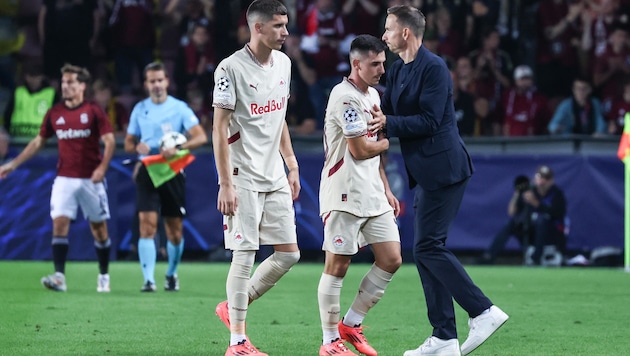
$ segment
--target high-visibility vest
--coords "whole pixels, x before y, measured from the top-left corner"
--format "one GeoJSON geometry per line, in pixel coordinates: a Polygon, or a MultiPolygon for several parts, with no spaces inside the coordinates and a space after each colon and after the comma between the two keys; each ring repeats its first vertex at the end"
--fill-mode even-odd
{"type": "Polygon", "coordinates": [[[31,94],[25,86],[19,86],[15,92],[14,107],[11,119],[10,130],[9,135],[16,137],[35,137],[39,133],[42,122],[47,111],[52,107],[55,95],[55,89],[47,87],[31,94]]]}

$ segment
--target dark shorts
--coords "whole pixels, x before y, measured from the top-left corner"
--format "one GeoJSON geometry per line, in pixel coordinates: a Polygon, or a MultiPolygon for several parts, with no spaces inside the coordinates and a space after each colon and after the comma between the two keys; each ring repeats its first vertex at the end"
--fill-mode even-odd
{"type": "Polygon", "coordinates": [[[186,215],[185,202],[185,177],[183,172],[177,175],[172,179],[166,182],[156,189],[152,182],[145,166],[141,164],[136,179],[137,203],[137,210],[140,212],[155,211],[166,217],[183,217],[186,215]]]}

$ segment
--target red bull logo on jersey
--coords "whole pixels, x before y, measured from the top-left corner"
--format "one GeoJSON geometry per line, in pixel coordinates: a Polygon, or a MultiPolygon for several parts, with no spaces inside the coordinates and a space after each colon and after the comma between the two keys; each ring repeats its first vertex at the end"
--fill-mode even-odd
{"type": "Polygon", "coordinates": [[[61,140],[65,139],[86,138],[90,136],[91,134],[91,130],[89,129],[78,130],[76,129],[69,129],[61,130],[63,129],[58,129],[57,131],[56,129],[56,134],[57,138],[61,140]]]}
{"type": "Polygon", "coordinates": [[[238,244],[239,246],[244,240],[244,238],[240,232],[236,231],[234,234],[234,243],[238,244]]]}
{"type": "Polygon", "coordinates": [[[250,111],[252,115],[262,115],[266,113],[270,113],[276,111],[283,110],[286,106],[286,97],[282,97],[281,100],[269,100],[264,104],[260,105],[257,103],[250,103],[250,111]]]}
{"type": "Polygon", "coordinates": [[[346,243],[346,241],[344,237],[340,235],[335,235],[333,238],[333,245],[336,247],[343,247],[346,243]]]}

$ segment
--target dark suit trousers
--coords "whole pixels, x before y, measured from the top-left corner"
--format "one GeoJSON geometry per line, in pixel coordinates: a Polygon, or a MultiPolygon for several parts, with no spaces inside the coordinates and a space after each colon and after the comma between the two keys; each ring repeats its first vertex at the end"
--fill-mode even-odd
{"type": "Polygon", "coordinates": [[[414,259],[421,279],[427,306],[429,320],[434,329],[432,335],[441,339],[452,339],[457,337],[453,299],[472,317],[476,317],[493,304],[473,282],[459,261],[445,246],[448,230],[458,211],[467,185],[468,178],[460,182],[431,192],[416,186],[414,201],[415,218],[414,223],[414,259]]]}

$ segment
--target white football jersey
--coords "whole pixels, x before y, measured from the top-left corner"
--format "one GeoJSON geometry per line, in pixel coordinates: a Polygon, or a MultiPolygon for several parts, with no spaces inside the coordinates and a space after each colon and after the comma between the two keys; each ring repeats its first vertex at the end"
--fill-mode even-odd
{"type": "Polygon", "coordinates": [[[287,55],[277,50],[272,50],[270,66],[262,66],[247,46],[239,50],[219,63],[215,72],[215,81],[212,106],[234,111],[228,129],[228,141],[233,184],[250,190],[262,192],[274,191],[288,183],[281,154],[279,148],[290,91],[291,62],[287,55]]]}
{"type": "Polygon", "coordinates": [[[367,94],[358,89],[353,83],[344,78],[342,82],[334,87],[330,94],[326,112],[324,127],[324,138],[325,160],[321,176],[319,196],[321,215],[333,210],[344,211],[359,217],[370,217],[380,215],[392,209],[387,200],[385,193],[384,185],[379,172],[380,160],[379,156],[363,160],[357,160],[353,158],[348,148],[346,138],[365,137],[366,140],[376,141],[377,137],[369,133],[367,129],[367,123],[372,117],[370,110],[374,105],[380,106],[380,96],[374,88],[369,87],[367,94]]]}

